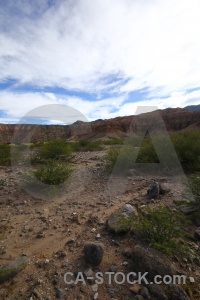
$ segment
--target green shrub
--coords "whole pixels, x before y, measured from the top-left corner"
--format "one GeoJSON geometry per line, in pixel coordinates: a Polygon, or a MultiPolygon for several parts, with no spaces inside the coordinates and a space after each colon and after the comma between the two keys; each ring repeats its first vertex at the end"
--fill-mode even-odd
{"type": "Polygon", "coordinates": [[[159,160],[153,144],[151,139],[149,138],[144,138],[143,142],[139,150],[138,155],[136,161],[136,163],[159,163],[159,160]]]}
{"type": "Polygon", "coordinates": [[[147,135],[142,141],[142,137],[128,138],[124,141],[124,144],[121,149],[114,150],[112,149],[108,151],[106,158],[106,164],[108,169],[115,168],[115,170],[119,171],[119,169],[132,168],[144,168],[144,170],[155,170],[167,172],[174,171],[181,171],[180,165],[185,169],[194,171],[196,170],[200,170],[200,130],[184,130],[184,131],[173,133],[169,136],[164,134],[155,134],[152,139],[147,135]]]}
{"type": "Polygon", "coordinates": [[[57,162],[57,161],[50,160],[44,165],[40,166],[34,171],[34,175],[42,182],[49,185],[58,185],[64,182],[69,176],[71,172],[71,170],[68,165],[65,165],[57,162]]]}
{"type": "Polygon", "coordinates": [[[93,141],[87,140],[83,139],[85,140],[80,140],[77,145],[76,143],[74,146],[75,151],[85,151],[83,152],[90,151],[98,151],[102,150],[102,141],[93,141]]]}
{"type": "Polygon", "coordinates": [[[30,145],[30,149],[32,149],[42,147],[44,146],[44,142],[35,142],[30,145]]]}
{"type": "Polygon", "coordinates": [[[112,139],[107,140],[103,140],[102,143],[104,145],[123,145],[124,141],[123,139],[112,138],[112,139]]]}
{"type": "Polygon", "coordinates": [[[70,157],[72,150],[71,148],[65,141],[61,140],[54,140],[56,141],[51,141],[44,144],[40,149],[37,155],[37,156],[39,160],[42,159],[42,160],[47,159],[60,159],[62,156],[68,158],[66,157],[70,157]]]}
{"type": "Polygon", "coordinates": [[[135,161],[137,154],[138,150],[131,146],[124,146],[122,147],[116,147],[109,149],[104,159],[105,161],[106,168],[108,171],[112,171],[112,169],[114,173],[123,174],[130,168],[132,167],[135,161]]]}
{"type": "Polygon", "coordinates": [[[194,174],[193,174],[188,177],[191,190],[193,194],[196,204],[198,204],[200,207],[200,173],[196,173],[194,174]]]}
{"type": "Polygon", "coordinates": [[[171,254],[178,250],[180,251],[185,250],[182,243],[179,239],[185,235],[185,228],[189,223],[184,216],[180,212],[176,211],[172,211],[163,206],[161,206],[153,210],[148,207],[145,212],[146,213],[139,211],[139,215],[138,219],[134,223],[134,228],[136,232],[140,238],[151,246],[166,253],[171,254]]]}
{"type": "Polygon", "coordinates": [[[171,136],[172,142],[174,146],[180,161],[184,169],[188,169],[194,171],[200,171],[200,130],[187,130],[189,129],[171,134],[171,136]]]}
{"type": "Polygon", "coordinates": [[[8,144],[0,144],[0,165],[3,166],[9,166],[11,163],[11,146],[8,144]]]}
{"type": "Polygon", "coordinates": [[[69,177],[72,171],[66,163],[62,164],[57,161],[47,160],[44,165],[39,166],[34,170],[23,172],[23,174],[19,175],[19,181],[24,189],[26,190],[36,198],[47,199],[57,196],[61,192],[64,187],[64,183],[69,177]]]}

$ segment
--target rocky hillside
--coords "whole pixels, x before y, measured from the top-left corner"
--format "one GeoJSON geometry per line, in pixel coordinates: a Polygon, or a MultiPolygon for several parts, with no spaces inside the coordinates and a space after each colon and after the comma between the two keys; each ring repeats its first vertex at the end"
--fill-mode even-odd
{"type": "Polygon", "coordinates": [[[191,127],[200,127],[200,111],[189,111],[179,108],[172,109],[171,107],[163,110],[158,110],[153,112],[130,116],[121,117],[105,120],[98,120],[91,122],[76,121],[73,125],[30,125],[0,124],[0,142],[4,143],[19,142],[39,142],[62,138],[63,139],[67,139],[76,140],[80,139],[113,137],[118,138],[124,137],[128,134],[135,135],[139,135],[147,131],[147,129],[152,132],[157,132],[165,128],[169,131],[176,131],[191,127]]]}

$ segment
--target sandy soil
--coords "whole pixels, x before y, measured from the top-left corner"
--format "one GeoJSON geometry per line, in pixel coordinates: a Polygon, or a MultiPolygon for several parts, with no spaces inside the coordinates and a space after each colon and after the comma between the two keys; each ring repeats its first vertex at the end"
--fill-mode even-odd
{"type": "MultiPolygon", "coordinates": [[[[140,206],[146,204],[147,198],[146,193],[152,176],[142,174],[135,176],[122,178],[117,176],[109,175],[102,170],[102,158],[105,154],[105,150],[97,152],[77,153],[73,161],[75,170],[67,181],[65,190],[61,195],[49,200],[36,199],[20,187],[16,176],[20,170],[18,168],[13,171],[5,167],[0,168],[0,180],[5,183],[0,186],[0,224],[1,228],[0,239],[0,266],[25,254],[30,260],[28,266],[13,279],[0,286],[0,299],[56,299],[56,289],[60,287],[64,292],[61,299],[93,299],[95,293],[91,287],[91,283],[72,285],[65,284],[63,277],[65,273],[69,271],[73,273],[83,271],[87,268],[83,260],[83,246],[86,241],[99,241],[104,244],[105,252],[102,263],[97,269],[102,272],[108,271],[112,265],[117,265],[118,271],[127,272],[134,268],[130,259],[125,258],[121,251],[131,252],[133,245],[137,243],[132,232],[122,235],[109,233],[105,224],[110,214],[126,203],[140,206]]],[[[169,188],[171,191],[150,205],[153,207],[162,204],[174,206],[173,199],[182,199],[186,197],[185,186],[180,178],[159,177],[153,177],[169,188]]],[[[109,286],[106,282],[98,287],[98,299],[111,299],[108,288],[118,289],[112,299],[126,299],[130,287],[128,283],[116,287],[114,283],[109,286]]],[[[187,270],[191,276],[195,276],[192,271],[187,270]]]]}

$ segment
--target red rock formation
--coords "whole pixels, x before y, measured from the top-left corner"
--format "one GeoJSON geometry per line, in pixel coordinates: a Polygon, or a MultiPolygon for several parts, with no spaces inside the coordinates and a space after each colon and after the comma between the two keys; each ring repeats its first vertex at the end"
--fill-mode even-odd
{"type": "Polygon", "coordinates": [[[22,125],[0,124],[0,142],[4,143],[17,142],[25,142],[46,141],[54,139],[71,139],[71,140],[91,138],[112,137],[122,137],[128,134],[135,134],[139,135],[144,133],[148,128],[148,131],[155,132],[161,131],[166,128],[169,131],[178,131],[187,128],[200,127],[200,111],[189,111],[179,108],[175,109],[171,108],[132,116],[118,117],[106,120],[98,120],[91,122],[86,122],[78,121],[71,125],[22,125]]]}

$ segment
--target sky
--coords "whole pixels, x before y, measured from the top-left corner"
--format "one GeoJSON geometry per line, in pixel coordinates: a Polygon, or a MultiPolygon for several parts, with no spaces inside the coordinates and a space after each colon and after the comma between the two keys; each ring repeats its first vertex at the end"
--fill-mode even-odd
{"type": "MultiPolygon", "coordinates": [[[[162,109],[169,107],[183,107],[200,103],[200,0],[194,0],[85,0],[0,0],[0,123],[17,123],[31,111],[38,111],[38,107],[46,105],[56,105],[66,106],[79,111],[82,116],[88,121],[112,118],[119,116],[134,115],[139,107],[155,107],[162,109]]],[[[52,116],[45,122],[50,124],[60,122],[52,116]]],[[[44,122],[42,118],[36,118],[39,123],[44,122]]],[[[34,122],[32,117],[30,123],[34,122]]]]}

